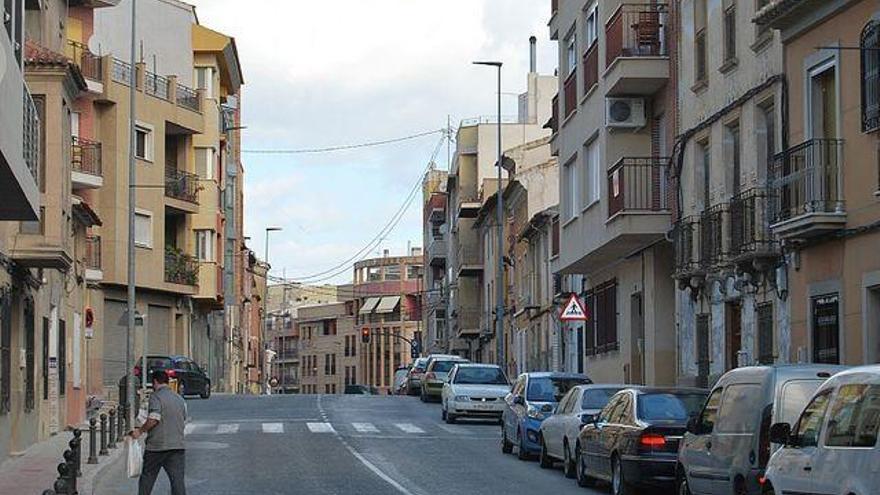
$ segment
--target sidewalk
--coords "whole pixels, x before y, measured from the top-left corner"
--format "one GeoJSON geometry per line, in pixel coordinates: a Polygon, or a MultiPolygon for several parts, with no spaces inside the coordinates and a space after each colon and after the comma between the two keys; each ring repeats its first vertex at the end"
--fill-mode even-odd
{"type": "MultiPolygon", "coordinates": [[[[69,448],[68,443],[73,437],[72,431],[63,431],[46,440],[33,445],[20,456],[10,458],[0,465],[0,495],[40,495],[46,490],[51,489],[58,476],[57,465],[63,461],[63,452],[69,448]]],[[[81,466],[82,476],[77,481],[78,491],[82,494],[91,494],[97,476],[107,468],[120,463],[116,462],[122,458],[125,450],[123,442],[118,442],[116,449],[109,449],[109,456],[98,456],[99,464],[87,464],[89,452],[89,437],[87,427],[82,437],[82,461],[81,466]]]]}

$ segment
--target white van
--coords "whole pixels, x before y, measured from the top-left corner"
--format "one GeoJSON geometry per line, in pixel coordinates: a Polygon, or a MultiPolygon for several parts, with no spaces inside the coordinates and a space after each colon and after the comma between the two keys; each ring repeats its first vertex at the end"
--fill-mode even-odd
{"type": "Polygon", "coordinates": [[[771,441],[785,445],[772,456],[763,479],[764,494],[779,495],[793,493],[840,495],[872,495],[880,493],[880,446],[877,441],[880,424],[880,364],[849,369],[838,373],[824,383],[816,392],[793,426],[786,423],[776,423],[771,428],[771,441]]]}

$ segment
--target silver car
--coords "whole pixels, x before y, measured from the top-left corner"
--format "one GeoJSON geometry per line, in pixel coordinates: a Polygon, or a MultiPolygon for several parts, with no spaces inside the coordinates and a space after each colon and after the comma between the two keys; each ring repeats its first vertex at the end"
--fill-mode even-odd
{"type": "Polygon", "coordinates": [[[551,468],[556,461],[562,461],[565,475],[570,478],[574,478],[576,473],[575,454],[574,447],[583,426],[593,421],[595,417],[607,403],[612,396],[622,389],[624,385],[613,385],[592,384],[575,386],[560,401],[555,413],[542,423],[540,429],[540,441],[541,445],[540,464],[541,468],[551,468]]]}
{"type": "Polygon", "coordinates": [[[470,417],[499,420],[503,411],[504,403],[504,398],[510,391],[509,381],[500,366],[491,364],[474,364],[458,363],[452,369],[447,380],[443,385],[441,395],[441,418],[451,425],[459,418],[470,417]]]}

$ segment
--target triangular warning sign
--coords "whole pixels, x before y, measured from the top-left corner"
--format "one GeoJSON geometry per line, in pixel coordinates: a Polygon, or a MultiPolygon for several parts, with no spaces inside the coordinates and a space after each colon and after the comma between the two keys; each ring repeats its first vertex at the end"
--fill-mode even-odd
{"type": "Polygon", "coordinates": [[[560,320],[565,321],[585,321],[589,319],[585,308],[576,294],[572,294],[568,302],[561,312],[560,315],[560,320]]]}

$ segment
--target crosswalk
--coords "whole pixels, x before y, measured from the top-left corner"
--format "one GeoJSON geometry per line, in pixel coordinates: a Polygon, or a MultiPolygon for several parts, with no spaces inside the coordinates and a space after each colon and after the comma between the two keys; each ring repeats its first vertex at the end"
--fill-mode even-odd
{"type": "Polygon", "coordinates": [[[336,434],[367,437],[374,436],[458,436],[484,437],[496,435],[496,428],[483,425],[460,425],[452,426],[444,424],[416,424],[407,422],[378,424],[366,422],[334,423],[323,421],[295,421],[291,422],[273,421],[260,422],[244,420],[240,422],[201,422],[196,420],[188,423],[184,429],[185,436],[198,435],[234,435],[239,433],[258,434],[294,434],[298,433],[323,435],[336,434]]]}

